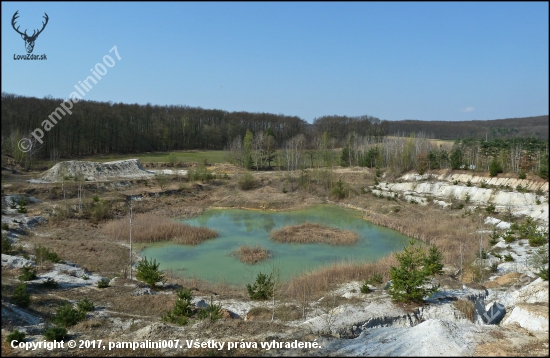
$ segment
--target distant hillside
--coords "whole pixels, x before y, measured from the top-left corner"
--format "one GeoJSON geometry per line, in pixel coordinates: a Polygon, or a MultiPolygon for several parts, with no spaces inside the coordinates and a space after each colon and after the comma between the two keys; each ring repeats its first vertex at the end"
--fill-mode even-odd
{"type": "Polygon", "coordinates": [[[427,121],[413,120],[387,121],[387,133],[391,135],[399,133],[403,133],[407,135],[413,132],[417,133],[422,132],[433,138],[444,139],[462,139],[471,137],[492,139],[493,138],[534,137],[543,140],[548,140],[549,124],[549,115],[543,115],[543,116],[489,120],[461,121],[427,121]]]}

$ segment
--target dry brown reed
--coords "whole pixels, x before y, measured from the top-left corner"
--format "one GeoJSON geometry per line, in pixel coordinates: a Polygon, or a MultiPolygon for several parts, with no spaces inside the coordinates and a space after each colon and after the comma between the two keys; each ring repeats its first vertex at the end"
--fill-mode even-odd
{"type": "Polygon", "coordinates": [[[392,266],[397,266],[398,263],[393,254],[374,262],[368,263],[342,262],[336,263],[324,268],[311,271],[300,275],[288,281],[284,286],[283,291],[291,298],[299,299],[306,294],[312,297],[317,297],[333,288],[339,284],[351,281],[363,281],[371,276],[375,273],[381,274],[384,280],[389,280],[389,271],[392,266]]]}
{"type": "Polygon", "coordinates": [[[235,253],[239,260],[245,263],[250,264],[254,264],[267,259],[271,257],[271,255],[267,249],[263,248],[258,245],[254,246],[245,245],[240,247],[235,253]]]}
{"type": "MultiPolygon", "coordinates": [[[[168,218],[148,213],[134,215],[132,222],[132,241],[139,243],[149,243],[167,241],[172,241],[179,244],[189,244],[194,245],[199,244],[205,240],[214,238],[218,236],[217,232],[208,228],[191,226],[183,223],[176,222],[168,218]]],[[[129,241],[129,236],[130,228],[129,219],[125,218],[108,222],[103,229],[103,232],[117,240],[129,241]]]]}
{"type": "Polygon", "coordinates": [[[466,318],[473,322],[474,320],[474,315],[475,309],[474,304],[473,302],[466,299],[460,299],[458,300],[453,302],[454,307],[458,309],[459,311],[463,313],[466,318]]]}
{"type": "Polygon", "coordinates": [[[356,243],[358,239],[358,235],[352,231],[336,229],[316,223],[307,222],[299,225],[287,226],[281,229],[272,231],[270,237],[272,240],[285,243],[321,243],[333,245],[350,245],[356,243]]]}
{"type": "MultiPolygon", "coordinates": [[[[480,234],[476,232],[487,227],[474,216],[459,216],[453,213],[445,212],[438,208],[426,207],[421,207],[423,208],[403,210],[399,216],[384,215],[373,211],[368,211],[365,218],[375,224],[393,229],[405,235],[422,241],[428,244],[434,245],[443,253],[443,263],[448,266],[460,267],[461,259],[461,249],[463,254],[462,259],[463,263],[472,261],[477,253],[479,252],[480,234]]],[[[482,242],[488,243],[488,234],[485,234],[485,238],[482,242]]]]}

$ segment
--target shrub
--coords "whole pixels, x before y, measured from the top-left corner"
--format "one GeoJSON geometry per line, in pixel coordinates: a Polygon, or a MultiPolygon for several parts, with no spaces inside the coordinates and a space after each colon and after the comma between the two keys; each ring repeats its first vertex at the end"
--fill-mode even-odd
{"type": "Polygon", "coordinates": [[[367,279],[361,287],[360,290],[361,293],[367,294],[373,291],[367,286],[369,285],[369,281],[367,279]]]}
{"type": "Polygon", "coordinates": [[[241,175],[238,181],[238,185],[241,190],[250,190],[255,188],[258,184],[257,180],[254,177],[250,172],[245,172],[245,173],[241,175]]]}
{"type": "Polygon", "coordinates": [[[383,278],[381,274],[377,273],[373,273],[369,279],[368,278],[368,283],[372,285],[378,284],[378,285],[383,283],[383,278]]]}
{"type": "Polygon", "coordinates": [[[155,175],[155,178],[161,190],[164,190],[165,188],[168,184],[170,180],[169,176],[167,174],[159,173],[155,175]]]}
{"type": "Polygon", "coordinates": [[[487,254],[485,250],[483,249],[482,248],[481,253],[478,252],[477,254],[478,258],[482,259],[486,259],[487,258],[487,254]]]}
{"type": "Polygon", "coordinates": [[[50,277],[43,281],[41,285],[46,288],[51,288],[53,289],[58,287],[59,286],[58,282],[53,279],[53,278],[50,277]]]}
{"type": "Polygon", "coordinates": [[[110,214],[111,204],[106,202],[103,200],[98,200],[97,202],[93,202],[93,204],[89,212],[91,219],[97,222],[101,221],[110,217],[110,214]]]}
{"type": "Polygon", "coordinates": [[[494,273],[498,272],[498,262],[495,262],[491,264],[490,268],[490,272],[494,273]]]}
{"type": "Polygon", "coordinates": [[[438,291],[439,286],[425,287],[429,282],[429,277],[433,271],[438,267],[436,259],[433,263],[432,267],[425,265],[429,260],[424,250],[420,247],[414,247],[415,242],[411,240],[408,247],[406,247],[402,253],[396,253],[395,256],[400,265],[396,267],[392,266],[390,270],[390,276],[392,283],[389,289],[389,293],[393,300],[403,302],[423,302],[423,298],[427,295],[438,291]]]}
{"type": "Polygon", "coordinates": [[[82,312],[76,309],[72,308],[71,304],[67,303],[57,309],[55,316],[52,318],[52,322],[64,328],[72,326],[83,320],[85,316],[85,312],[82,312]]]}
{"type": "Polygon", "coordinates": [[[332,189],[331,193],[338,199],[342,199],[346,197],[348,193],[348,191],[347,187],[344,182],[340,179],[335,183],[335,185],[332,189]]]}
{"type": "Polygon", "coordinates": [[[22,274],[17,278],[21,281],[28,281],[35,280],[37,277],[36,272],[36,268],[35,268],[31,266],[26,266],[22,267],[22,274]]]}
{"type": "Polygon", "coordinates": [[[495,205],[491,203],[492,204],[490,204],[485,208],[486,212],[490,214],[494,214],[496,210],[496,209],[495,205]]]}
{"type": "Polygon", "coordinates": [[[490,163],[490,169],[489,167],[491,177],[495,177],[498,173],[502,173],[503,171],[501,164],[495,159],[493,159],[490,163]]]}
{"type": "Polygon", "coordinates": [[[201,320],[208,319],[212,322],[216,321],[222,317],[222,308],[221,304],[213,304],[212,297],[211,295],[210,305],[208,305],[208,307],[200,309],[198,312],[198,318],[201,320]]]}
{"type": "Polygon", "coordinates": [[[435,245],[432,245],[429,250],[428,254],[424,260],[424,268],[430,276],[442,273],[443,266],[442,262],[443,258],[442,254],[435,245]]]}
{"type": "Polygon", "coordinates": [[[272,297],[275,283],[274,282],[271,273],[269,276],[260,272],[257,276],[255,281],[252,285],[248,284],[246,285],[249,297],[254,300],[266,300],[272,297]]]}
{"type": "Polygon", "coordinates": [[[92,311],[95,309],[93,302],[91,301],[87,298],[84,299],[77,302],[77,308],[80,312],[84,312],[84,313],[92,311]]]}
{"type": "Polygon", "coordinates": [[[518,175],[518,179],[526,179],[526,174],[523,170],[519,172],[518,175]]]}
{"type": "Polygon", "coordinates": [[[162,316],[162,320],[165,322],[174,323],[182,326],[189,324],[188,318],[193,315],[194,311],[193,307],[191,303],[192,297],[192,292],[188,289],[184,288],[176,291],[177,297],[175,307],[162,316]]]}
{"type": "Polygon", "coordinates": [[[483,188],[488,188],[488,185],[486,181],[484,180],[480,183],[480,187],[483,188]]]}
{"type": "Polygon", "coordinates": [[[12,297],[12,302],[16,305],[23,308],[28,307],[31,301],[31,299],[30,295],[27,291],[27,286],[24,284],[19,284],[15,289],[14,293],[12,297]]]}
{"type": "Polygon", "coordinates": [[[64,327],[54,326],[53,327],[49,327],[45,329],[44,334],[45,339],[49,341],[60,341],[64,340],[67,336],[67,331],[64,327]]]}
{"type": "Polygon", "coordinates": [[[498,243],[500,235],[499,234],[496,230],[497,229],[493,229],[493,231],[490,237],[489,244],[492,246],[496,245],[498,243]]]}
{"type": "Polygon", "coordinates": [[[471,180],[468,180],[466,184],[467,187],[471,187],[472,185],[471,180]]]}
{"type": "Polygon", "coordinates": [[[15,341],[15,344],[18,344],[20,342],[24,342],[26,334],[24,332],[18,331],[16,328],[14,331],[6,336],[6,342],[10,343],[14,341],[15,341]]]}
{"type": "Polygon", "coordinates": [[[5,223],[2,223],[1,229],[4,230],[9,230],[9,224],[5,223]]]}
{"type": "MultiPolygon", "coordinates": [[[[207,169],[205,165],[201,165],[200,167],[195,170],[189,170],[188,175],[189,181],[197,181],[199,180],[203,182],[208,182],[212,180],[216,179],[216,177],[212,172],[207,169]]],[[[226,176],[228,178],[226,173],[225,177],[226,176]]]]}
{"type": "Polygon", "coordinates": [[[61,261],[57,254],[56,253],[41,245],[39,245],[35,247],[35,254],[37,263],[42,263],[46,261],[50,261],[54,263],[57,263],[61,261]]]}
{"type": "Polygon", "coordinates": [[[505,255],[504,254],[504,258],[503,256],[505,262],[511,262],[515,261],[511,254],[509,253],[505,255]]]}
{"type": "Polygon", "coordinates": [[[160,263],[156,263],[156,259],[152,259],[149,262],[145,256],[139,263],[137,269],[137,273],[136,278],[145,282],[152,288],[155,288],[156,283],[160,282],[164,283],[166,281],[163,274],[159,269],[160,263]]]}
{"type": "Polygon", "coordinates": [[[538,276],[544,280],[548,281],[549,272],[549,268],[547,266],[546,268],[542,268],[537,274],[538,276]]]}
{"type": "Polygon", "coordinates": [[[1,249],[1,253],[4,254],[11,254],[13,250],[13,246],[10,240],[4,235],[2,235],[1,249]]]}
{"type": "Polygon", "coordinates": [[[104,288],[109,287],[109,282],[111,281],[107,278],[102,278],[99,282],[98,280],[97,287],[100,288],[104,288]]]}

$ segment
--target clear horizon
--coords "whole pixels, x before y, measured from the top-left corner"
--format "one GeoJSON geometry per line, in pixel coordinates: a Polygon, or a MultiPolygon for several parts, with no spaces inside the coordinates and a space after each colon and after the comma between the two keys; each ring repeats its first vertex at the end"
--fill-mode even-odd
{"type": "Polygon", "coordinates": [[[310,123],[316,118],[326,115],[354,116],[368,115],[387,120],[457,121],[505,119],[547,115],[549,111],[548,2],[510,3],[182,3],[38,3],[2,2],[2,91],[22,96],[65,98],[101,64],[106,63],[105,72],[84,96],[84,100],[133,104],[178,105],[228,111],[262,112],[300,117],[310,123]],[[15,56],[27,54],[23,39],[12,27],[12,18],[17,10],[16,27],[30,35],[41,27],[46,12],[49,21],[36,40],[32,55],[47,54],[47,60],[14,60],[15,56]],[[105,55],[113,56],[114,64],[105,61],[105,55]],[[110,50],[116,45],[120,60],[110,50]]]}

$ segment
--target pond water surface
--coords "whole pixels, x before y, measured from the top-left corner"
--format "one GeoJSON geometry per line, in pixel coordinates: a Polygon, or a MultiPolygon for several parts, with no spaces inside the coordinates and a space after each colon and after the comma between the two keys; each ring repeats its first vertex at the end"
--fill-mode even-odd
{"type": "Polygon", "coordinates": [[[140,252],[142,257],[153,258],[160,262],[160,269],[171,270],[175,275],[199,278],[214,282],[225,282],[234,285],[252,282],[258,272],[270,273],[273,264],[277,265],[283,279],[287,279],[300,273],[341,261],[368,262],[374,261],[393,252],[402,250],[408,243],[408,238],[396,231],[375,225],[362,219],[360,212],[333,205],[317,205],[304,210],[281,212],[241,210],[237,209],[209,209],[196,218],[181,221],[191,225],[207,227],[218,231],[219,235],[216,239],[208,240],[197,246],[168,243],[160,243],[149,245],[140,252]],[[290,225],[295,225],[309,221],[340,229],[351,230],[358,234],[359,238],[357,244],[346,246],[335,246],[324,244],[298,244],[278,243],[269,239],[270,231],[290,225]],[[273,258],[254,265],[242,263],[233,254],[240,246],[246,244],[254,246],[258,244],[271,252],[273,258]]]}

